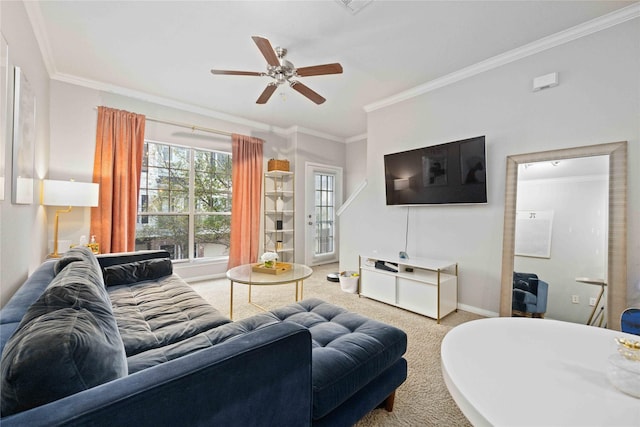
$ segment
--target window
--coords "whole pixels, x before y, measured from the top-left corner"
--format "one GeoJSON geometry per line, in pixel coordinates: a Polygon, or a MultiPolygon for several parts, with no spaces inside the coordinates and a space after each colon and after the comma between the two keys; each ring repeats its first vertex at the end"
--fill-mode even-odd
{"type": "Polygon", "coordinates": [[[335,176],[327,173],[315,172],[315,256],[330,254],[334,253],[334,223],[335,217],[334,213],[335,197],[335,176]]]}
{"type": "Polygon", "coordinates": [[[222,152],[185,147],[149,141],[145,141],[141,176],[136,235],[136,250],[155,249],[167,250],[175,260],[228,257],[230,237],[231,187],[231,154],[222,152]]]}

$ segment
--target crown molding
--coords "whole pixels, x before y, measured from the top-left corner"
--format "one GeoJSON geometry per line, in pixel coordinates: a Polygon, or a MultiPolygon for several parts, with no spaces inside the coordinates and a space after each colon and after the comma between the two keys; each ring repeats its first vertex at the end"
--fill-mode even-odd
{"type": "Polygon", "coordinates": [[[343,138],[323,132],[307,128],[300,126],[294,125],[287,129],[290,134],[295,133],[300,133],[321,138],[333,141],[342,143],[346,143],[345,137],[343,138]]]}
{"type": "Polygon", "coordinates": [[[313,136],[342,143],[346,143],[346,139],[323,132],[295,125],[288,128],[279,127],[256,121],[251,120],[202,107],[130,89],[97,81],[62,73],[57,73],[50,78],[54,80],[100,91],[111,93],[189,112],[194,113],[228,122],[245,126],[257,130],[270,132],[282,135],[290,135],[294,133],[302,133],[313,136]]]}
{"type": "Polygon", "coordinates": [[[57,73],[55,63],[53,60],[52,50],[46,33],[44,21],[39,4],[38,2],[30,1],[24,1],[23,4],[30,22],[38,44],[40,48],[42,58],[48,73],[50,77],[57,73]]]}
{"type": "Polygon", "coordinates": [[[634,4],[570,28],[490,58],[446,75],[379,101],[363,106],[364,110],[368,113],[404,101],[482,73],[572,41],[640,17],[640,3],[634,4]]]}
{"type": "Polygon", "coordinates": [[[75,85],[128,97],[156,104],[206,116],[249,127],[256,130],[267,131],[279,134],[288,134],[287,129],[239,117],[195,105],[174,100],[158,96],[143,92],[84,78],[62,73],[58,73],[50,77],[54,80],[75,85]]]}
{"type": "Polygon", "coordinates": [[[367,138],[367,133],[361,133],[363,134],[356,135],[345,139],[345,143],[350,143],[368,139],[367,138]]]}

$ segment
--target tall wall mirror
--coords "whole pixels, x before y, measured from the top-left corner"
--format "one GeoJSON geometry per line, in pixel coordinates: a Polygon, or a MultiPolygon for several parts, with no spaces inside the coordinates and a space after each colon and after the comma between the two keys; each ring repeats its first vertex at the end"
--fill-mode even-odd
{"type": "Polygon", "coordinates": [[[500,316],[511,316],[513,311],[512,300],[514,281],[514,271],[526,274],[536,274],[540,280],[548,284],[546,313],[535,316],[620,329],[620,314],[626,307],[627,280],[626,269],[626,246],[627,142],[612,143],[511,156],[507,157],[500,316]]]}

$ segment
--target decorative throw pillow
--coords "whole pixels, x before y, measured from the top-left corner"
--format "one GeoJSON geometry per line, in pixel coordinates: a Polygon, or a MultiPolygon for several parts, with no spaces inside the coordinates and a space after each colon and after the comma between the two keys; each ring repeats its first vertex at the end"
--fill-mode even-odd
{"type": "Polygon", "coordinates": [[[106,286],[121,285],[125,285],[139,282],[147,280],[153,280],[173,274],[171,259],[167,258],[159,258],[109,266],[102,269],[103,278],[106,286]]]}
{"type": "Polygon", "coordinates": [[[55,274],[59,274],[65,267],[72,263],[77,262],[85,262],[85,263],[100,272],[100,267],[96,257],[91,251],[88,247],[82,246],[76,246],[65,253],[58,261],[54,267],[55,274]]]}
{"type": "Polygon", "coordinates": [[[100,271],[95,268],[91,261],[82,260],[68,264],[64,267],[34,304],[29,307],[16,331],[5,346],[0,363],[1,378],[0,391],[0,408],[3,416],[18,412],[53,401],[114,379],[127,375],[127,363],[124,347],[100,271]]]}
{"type": "Polygon", "coordinates": [[[94,314],[85,309],[64,308],[47,313],[34,319],[16,332],[6,345],[2,356],[1,369],[2,377],[0,399],[2,416],[6,416],[48,403],[98,385],[127,375],[127,365],[122,342],[118,334],[106,334],[103,330],[101,323],[94,314]]]}

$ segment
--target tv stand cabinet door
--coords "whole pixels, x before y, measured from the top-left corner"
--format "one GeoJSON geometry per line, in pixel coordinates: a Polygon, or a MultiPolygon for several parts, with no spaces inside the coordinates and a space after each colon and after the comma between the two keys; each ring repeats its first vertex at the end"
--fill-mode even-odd
{"type": "Polygon", "coordinates": [[[436,285],[404,278],[398,278],[398,304],[402,307],[411,311],[436,319],[438,318],[438,289],[436,285]]]}
{"type": "Polygon", "coordinates": [[[362,269],[361,286],[361,295],[390,304],[396,305],[396,277],[393,275],[366,270],[362,269]]]}

